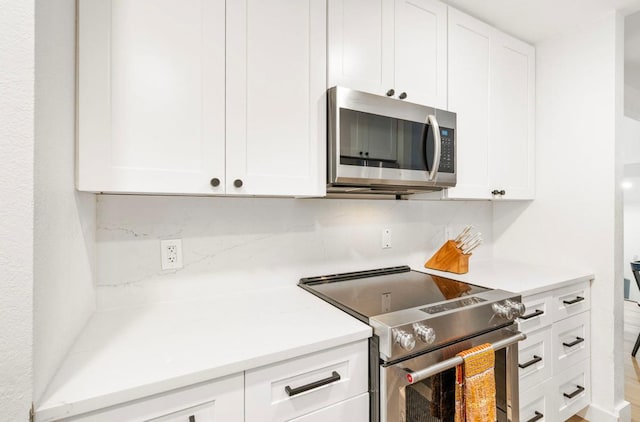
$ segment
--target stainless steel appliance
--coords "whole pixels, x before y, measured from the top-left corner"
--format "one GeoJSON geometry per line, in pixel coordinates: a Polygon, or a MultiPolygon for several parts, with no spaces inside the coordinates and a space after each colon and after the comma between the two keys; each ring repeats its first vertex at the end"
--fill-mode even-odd
{"type": "Polygon", "coordinates": [[[334,87],[328,90],[328,184],[327,189],[329,193],[389,193],[399,195],[451,187],[456,185],[456,114],[446,111],[340,87],[334,87]]]}
{"type": "Polygon", "coordinates": [[[300,286],[373,327],[374,335],[370,341],[371,420],[385,422],[452,421],[453,415],[450,411],[456,402],[452,392],[456,365],[462,362],[456,353],[484,343],[492,343],[495,353],[495,367],[498,421],[519,422],[517,342],[526,337],[515,329],[514,319],[525,312],[519,295],[500,290],[494,290],[412,270],[407,266],[357,272],[300,279],[300,286]]]}

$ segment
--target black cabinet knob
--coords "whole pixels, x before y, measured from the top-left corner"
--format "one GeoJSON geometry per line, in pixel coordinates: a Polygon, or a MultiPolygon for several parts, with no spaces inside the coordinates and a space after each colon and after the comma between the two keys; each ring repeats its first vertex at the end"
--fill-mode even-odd
{"type": "Polygon", "coordinates": [[[386,95],[390,97],[394,95],[395,93],[394,89],[389,89],[386,94],[386,95]]]}
{"type": "Polygon", "coordinates": [[[492,195],[505,195],[506,193],[506,191],[504,190],[494,190],[490,193],[492,193],[492,195]]]}
{"type": "Polygon", "coordinates": [[[359,155],[361,155],[362,157],[363,153],[362,150],[361,152],[360,150],[359,155]]]}
{"type": "Polygon", "coordinates": [[[505,190],[501,190],[499,193],[501,194],[499,195],[505,195],[506,193],[506,191],[505,190]]]}
{"type": "Polygon", "coordinates": [[[234,186],[237,188],[239,188],[243,186],[243,181],[240,179],[236,179],[234,182],[234,186]]]}
{"type": "Polygon", "coordinates": [[[216,178],[212,178],[210,182],[211,186],[216,187],[220,185],[220,179],[216,178]]]}
{"type": "Polygon", "coordinates": [[[367,156],[369,156],[369,152],[365,152],[365,156],[369,157],[367,156]]]}
{"type": "Polygon", "coordinates": [[[402,100],[407,98],[407,94],[406,92],[402,92],[399,96],[399,100],[400,99],[402,100]]]}

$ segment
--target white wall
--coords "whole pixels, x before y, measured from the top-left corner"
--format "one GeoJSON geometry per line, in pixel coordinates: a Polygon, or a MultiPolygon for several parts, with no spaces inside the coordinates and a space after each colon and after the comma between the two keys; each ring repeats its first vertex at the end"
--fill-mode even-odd
{"type": "Polygon", "coordinates": [[[33,192],[34,58],[34,3],[29,0],[0,0],[0,202],[0,414],[0,421],[27,421],[32,397],[32,343],[33,259],[33,192]]]}
{"type": "Polygon", "coordinates": [[[622,220],[622,203],[619,186],[622,178],[621,145],[617,131],[622,115],[622,39],[623,19],[612,13],[598,22],[590,23],[578,30],[536,45],[537,120],[536,124],[537,186],[536,200],[529,204],[496,203],[494,207],[494,255],[498,257],[521,259],[587,269],[595,273],[596,278],[592,285],[592,331],[596,340],[592,345],[592,404],[586,418],[593,421],[617,420],[619,410],[624,408],[621,420],[625,420],[629,411],[623,400],[622,325],[623,321],[622,220]]]}
{"type": "Polygon", "coordinates": [[[634,86],[627,84],[625,87],[625,97],[624,101],[625,109],[625,115],[640,121],[640,89],[634,86]]]}
{"type": "Polygon", "coordinates": [[[443,242],[444,228],[450,224],[453,234],[472,222],[485,236],[486,244],[477,249],[470,262],[491,257],[492,207],[489,202],[386,201],[329,199],[284,199],[100,196],[98,200],[97,258],[99,293],[99,307],[104,308],[148,301],[172,300],[195,295],[214,295],[231,290],[258,289],[284,285],[295,285],[301,277],[406,264],[420,267],[443,242]],[[159,239],[183,238],[184,270],[161,272],[159,239]],[[384,226],[392,229],[392,249],[381,250],[381,233],[384,226]]]}
{"type": "Polygon", "coordinates": [[[95,241],[95,195],[74,192],[75,137],[75,0],[36,0],[36,54],[35,165],[35,220],[34,345],[34,398],[37,402],[73,342],[95,308],[95,290],[93,272],[95,241]]]}

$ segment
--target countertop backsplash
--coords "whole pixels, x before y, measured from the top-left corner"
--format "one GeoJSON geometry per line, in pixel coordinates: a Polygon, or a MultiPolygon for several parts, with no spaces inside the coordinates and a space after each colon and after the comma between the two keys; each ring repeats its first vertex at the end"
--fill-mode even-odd
{"type": "Polygon", "coordinates": [[[406,264],[419,268],[443,244],[446,227],[453,235],[467,224],[473,224],[477,231],[482,232],[485,243],[475,251],[469,263],[492,257],[492,206],[490,202],[462,202],[323,199],[178,197],[99,195],[97,201],[97,261],[98,309],[210,296],[246,290],[255,290],[295,284],[301,277],[406,264]],[[161,271],[160,239],[182,239],[183,269],[161,271]],[[381,249],[383,228],[391,229],[392,245],[391,249],[381,249]]]}

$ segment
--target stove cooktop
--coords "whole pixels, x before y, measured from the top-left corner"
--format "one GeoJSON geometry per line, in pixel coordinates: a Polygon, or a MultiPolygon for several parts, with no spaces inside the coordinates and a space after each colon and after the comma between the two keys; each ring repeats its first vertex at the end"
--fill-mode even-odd
{"type": "Polygon", "coordinates": [[[490,290],[486,288],[424,273],[413,271],[408,267],[394,267],[373,272],[351,273],[329,276],[302,279],[301,283],[305,284],[318,293],[349,308],[367,318],[400,310],[423,306],[463,297],[490,290]],[[365,274],[364,278],[352,278],[358,274],[365,274]]]}
{"type": "Polygon", "coordinates": [[[438,348],[473,336],[509,325],[524,311],[520,296],[506,291],[490,289],[412,270],[407,265],[373,270],[306,278],[300,280],[300,286],[373,327],[375,335],[379,337],[381,358],[387,361],[396,360],[413,354],[438,348]]]}

